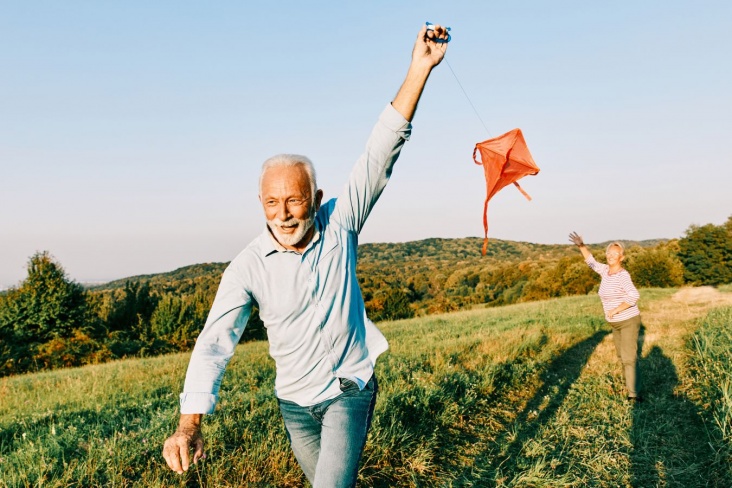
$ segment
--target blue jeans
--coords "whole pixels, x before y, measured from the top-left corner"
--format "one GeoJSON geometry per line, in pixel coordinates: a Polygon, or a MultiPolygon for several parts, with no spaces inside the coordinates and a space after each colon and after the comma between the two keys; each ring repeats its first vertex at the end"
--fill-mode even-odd
{"type": "Polygon", "coordinates": [[[372,418],[378,388],[375,376],[372,377],[362,391],[352,380],[340,379],[341,394],[334,398],[312,406],[304,407],[290,401],[278,400],[290,444],[297,460],[306,476],[314,488],[338,488],[355,486],[358,472],[358,466],[372,418]]]}

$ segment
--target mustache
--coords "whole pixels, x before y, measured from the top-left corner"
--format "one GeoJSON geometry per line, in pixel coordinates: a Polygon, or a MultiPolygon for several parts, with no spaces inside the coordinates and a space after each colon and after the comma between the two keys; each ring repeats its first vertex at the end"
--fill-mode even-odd
{"type": "Polygon", "coordinates": [[[303,223],[307,223],[311,218],[306,219],[302,219],[291,217],[285,220],[281,220],[277,217],[267,221],[271,224],[280,227],[286,227],[295,226],[299,225],[303,223]]]}
{"type": "Polygon", "coordinates": [[[302,224],[309,225],[313,222],[317,213],[314,204],[310,209],[310,210],[306,218],[303,219],[292,216],[286,220],[282,220],[276,217],[272,219],[268,219],[267,222],[272,225],[280,227],[287,227],[294,226],[302,224]]]}

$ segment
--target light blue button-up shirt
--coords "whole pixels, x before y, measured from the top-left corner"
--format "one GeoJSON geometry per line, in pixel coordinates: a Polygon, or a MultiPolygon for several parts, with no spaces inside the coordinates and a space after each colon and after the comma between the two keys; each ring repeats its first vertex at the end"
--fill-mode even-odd
{"type": "Polygon", "coordinates": [[[371,377],[377,357],[388,348],[387,340],[367,317],[356,275],[357,247],[358,236],[371,210],[387,183],[403,145],[411,134],[411,124],[389,104],[382,113],[370,136],[365,151],[357,162],[341,195],[321,206],[316,216],[314,237],[302,254],[283,249],[266,230],[236,257],[225,270],[210,312],[193,350],[180,400],[182,413],[212,413],[218,400],[218,394],[224,371],[246,326],[253,304],[258,304],[260,316],[267,330],[270,352],[276,363],[275,393],[278,397],[307,407],[340,395],[338,378],[350,378],[362,388],[371,377]]]}

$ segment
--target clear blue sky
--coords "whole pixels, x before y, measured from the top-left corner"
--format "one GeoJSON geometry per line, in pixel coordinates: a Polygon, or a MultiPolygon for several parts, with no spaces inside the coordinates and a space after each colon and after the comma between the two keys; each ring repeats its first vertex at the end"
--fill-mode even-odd
{"type": "Polygon", "coordinates": [[[273,154],[290,151],[311,156],[327,198],[337,196],[377,117],[403,80],[416,32],[426,20],[453,27],[447,59],[489,130],[483,127],[446,63],[434,71],[415,118],[413,137],[403,151],[391,181],[362,234],[361,242],[394,242],[436,237],[482,236],[483,170],[471,162],[474,144],[520,126],[542,173],[521,182],[534,201],[528,202],[511,186],[491,200],[489,219],[492,238],[563,244],[573,229],[590,241],[681,237],[690,224],[723,223],[732,211],[732,1],[652,1],[358,2],[23,1],[3,2],[0,36],[0,286],[15,285],[25,277],[27,260],[36,251],[49,250],[76,281],[104,280],[165,271],[194,263],[229,260],[264,228],[264,220],[257,199],[257,178],[262,161],[273,154]]]}

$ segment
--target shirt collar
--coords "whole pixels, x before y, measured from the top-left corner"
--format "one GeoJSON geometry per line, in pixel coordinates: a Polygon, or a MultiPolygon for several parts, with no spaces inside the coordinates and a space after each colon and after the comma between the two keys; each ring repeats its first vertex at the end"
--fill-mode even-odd
{"type": "Polygon", "coordinates": [[[282,252],[291,252],[297,254],[305,254],[320,238],[321,233],[320,230],[320,225],[316,217],[314,224],[314,232],[310,241],[303,252],[301,253],[288,249],[281,245],[275,238],[267,225],[265,223],[265,229],[260,239],[260,249],[263,257],[266,257],[275,253],[282,252]]]}

